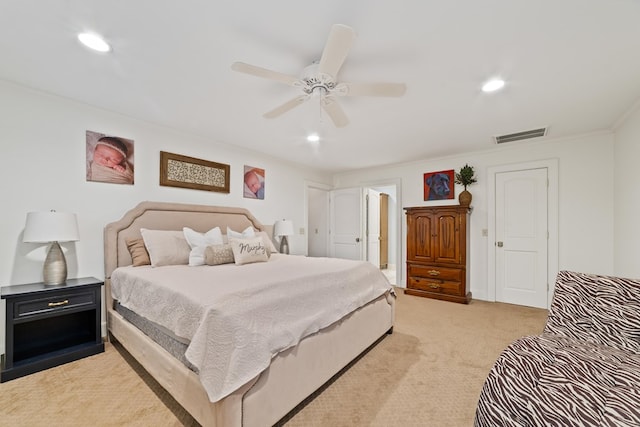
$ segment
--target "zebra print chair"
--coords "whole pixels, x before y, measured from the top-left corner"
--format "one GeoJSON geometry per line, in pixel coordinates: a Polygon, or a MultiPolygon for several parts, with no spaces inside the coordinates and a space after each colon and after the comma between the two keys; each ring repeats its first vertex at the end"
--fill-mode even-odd
{"type": "Polygon", "coordinates": [[[476,411],[475,427],[519,426],[640,426],[640,281],[620,278],[561,271],[557,277],[554,296],[543,333],[537,336],[528,336],[517,340],[505,349],[496,361],[483,386],[476,411]]]}

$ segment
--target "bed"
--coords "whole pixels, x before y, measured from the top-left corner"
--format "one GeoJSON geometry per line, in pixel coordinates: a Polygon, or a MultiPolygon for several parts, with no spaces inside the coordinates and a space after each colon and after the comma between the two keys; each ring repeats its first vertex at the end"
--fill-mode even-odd
{"type": "MultiPolygon", "coordinates": [[[[186,364],[142,331],[117,310],[118,301],[112,297],[112,275],[120,276],[122,271],[131,270],[132,258],[126,243],[127,239],[140,238],[140,229],[167,230],[181,230],[184,226],[203,233],[217,226],[223,229],[243,230],[250,226],[259,231],[271,232],[269,227],[263,226],[247,209],[158,202],[142,202],[117,221],[107,225],[104,230],[105,258],[105,292],[107,325],[109,337],[116,340],[203,426],[267,426],[276,423],[362,353],[392,331],[394,318],[394,299],[392,289],[359,306],[350,308],[348,312],[338,320],[301,339],[297,344],[275,354],[266,368],[249,380],[217,395],[211,392],[210,385],[200,379],[200,370],[186,364]]],[[[278,262],[290,262],[295,256],[275,254],[271,257],[278,262]]]]}

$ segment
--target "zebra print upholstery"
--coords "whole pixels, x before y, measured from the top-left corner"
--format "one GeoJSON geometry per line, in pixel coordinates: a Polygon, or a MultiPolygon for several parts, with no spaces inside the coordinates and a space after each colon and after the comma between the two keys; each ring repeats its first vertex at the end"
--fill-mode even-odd
{"type": "Polygon", "coordinates": [[[640,426],[640,280],[562,271],[557,276],[555,291],[545,328],[541,335],[520,338],[507,347],[496,361],[484,384],[479,400],[474,423],[476,427],[601,426],[640,426]]]}

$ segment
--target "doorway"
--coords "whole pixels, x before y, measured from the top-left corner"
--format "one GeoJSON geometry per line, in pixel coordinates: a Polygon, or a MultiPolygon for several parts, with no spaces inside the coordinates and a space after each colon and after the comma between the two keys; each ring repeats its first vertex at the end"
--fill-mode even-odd
{"type": "Polygon", "coordinates": [[[387,228],[385,236],[381,236],[382,246],[379,253],[383,258],[386,254],[386,269],[381,269],[392,284],[397,285],[401,284],[403,268],[398,268],[402,247],[401,240],[401,179],[391,179],[383,182],[367,183],[360,187],[348,189],[332,190],[327,186],[309,182],[306,183],[306,215],[308,235],[306,253],[310,256],[334,256],[366,260],[366,232],[364,225],[367,219],[367,213],[364,196],[369,189],[385,195],[387,228]],[[336,204],[340,205],[337,216],[338,224],[335,235],[330,235],[331,223],[336,220],[335,209],[336,204]],[[347,219],[341,219],[346,213],[353,213],[347,219]],[[338,248],[332,243],[337,238],[338,248]],[[348,231],[351,227],[355,231],[348,231]]]}
{"type": "Polygon", "coordinates": [[[319,188],[316,186],[308,186],[306,190],[307,202],[307,228],[308,232],[307,245],[307,255],[313,257],[320,257],[327,256],[328,252],[328,237],[329,217],[329,188],[319,188]]]}
{"type": "Polygon", "coordinates": [[[401,213],[397,212],[401,209],[400,196],[400,183],[394,181],[387,183],[369,184],[363,188],[379,195],[373,198],[374,202],[378,207],[379,214],[369,220],[378,223],[377,234],[373,234],[369,237],[378,239],[379,243],[379,248],[376,259],[369,259],[377,264],[393,286],[401,283],[401,276],[403,269],[398,266],[401,259],[401,255],[400,251],[403,246],[400,241],[401,237],[401,213]]]}
{"type": "Polygon", "coordinates": [[[557,159],[488,168],[488,206],[489,212],[488,257],[489,265],[488,300],[542,308],[548,308],[553,294],[553,286],[558,268],[558,176],[557,159]]]}

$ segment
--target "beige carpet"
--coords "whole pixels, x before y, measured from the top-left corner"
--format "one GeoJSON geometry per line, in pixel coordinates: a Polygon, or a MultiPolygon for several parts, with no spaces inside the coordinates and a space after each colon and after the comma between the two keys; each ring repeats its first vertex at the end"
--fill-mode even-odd
{"type": "MultiPolygon", "coordinates": [[[[523,335],[540,333],[546,319],[546,310],[478,301],[463,305],[404,295],[399,289],[394,334],[388,336],[301,409],[286,420],[285,426],[438,426],[471,426],[477,401],[484,379],[501,350],[513,340],[523,335]]],[[[35,374],[0,384],[0,426],[196,426],[195,421],[118,346],[107,344],[105,353],[35,374]]]]}

